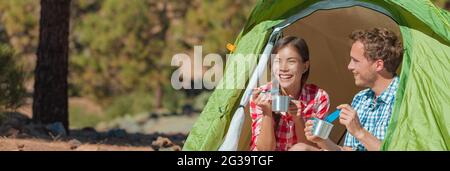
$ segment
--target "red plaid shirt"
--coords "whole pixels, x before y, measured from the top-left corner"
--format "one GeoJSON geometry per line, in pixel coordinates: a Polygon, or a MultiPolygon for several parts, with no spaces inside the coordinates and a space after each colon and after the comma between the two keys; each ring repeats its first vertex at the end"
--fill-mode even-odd
{"type": "MultiPolygon", "coordinates": [[[[322,89],[312,84],[305,84],[301,92],[299,99],[301,106],[298,106],[298,113],[303,119],[305,121],[309,119],[314,112],[318,118],[323,119],[328,111],[330,103],[328,94],[322,89]]],[[[278,125],[278,128],[275,133],[276,139],[276,151],[286,151],[295,144],[297,143],[297,138],[295,132],[295,127],[294,122],[291,116],[286,114],[282,112],[278,125]]],[[[250,102],[250,113],[252,120],[252,135],[250,147],[251,151],[256,151],[257,138],[260,133],[261,129],[261,123],[263,114],[261,108],[255,104],[251,99],[250,102]]],[[[264,92],[268,92],[271,88],[271,83],[266,85],[258,88],[264,92]]],[[[270,93],[266,94],[270,96],[270,93]]],[[[275,124],[274,127],[275,130],[275,124]]]]}

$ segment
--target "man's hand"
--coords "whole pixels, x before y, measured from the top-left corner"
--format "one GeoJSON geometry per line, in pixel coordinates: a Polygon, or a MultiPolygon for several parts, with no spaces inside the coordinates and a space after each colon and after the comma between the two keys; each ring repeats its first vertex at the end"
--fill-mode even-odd
{"type": "Polygon", "coordinates": [[[315,143],[317,146],[323,150],[328,151],[338,151],[342,150],[341,147],[336,144],[329,139],[323,139],[317,136],[314,136],[312,133],[313,126],[314,122],[314,120],[308,120],[305,125],[305,130],[304,128],[305,135],[308,141],[315,143]]]}
{"type": "Polygon", "coordinates": [[[360,139],[361,139],[364,134],[364,130],[361,125],[360,122],[359,118],[356,111],[349,105],[347,104],[342,104],[337,107],[337,109],[340,109],[341,111],[339,119],[340,123],[344,125],[346,127],[350,134],[352,134],[355,138],[360,139]]]}
{"type": "Polygon", "coordinates": [[[314,121],[312,120],[308,120],[305,124],[305,130],[304,128],[306,138],[307,140],[317,144],[324,142],[325,140],[319,137],[312,134],[312,132],[314,121]]]}

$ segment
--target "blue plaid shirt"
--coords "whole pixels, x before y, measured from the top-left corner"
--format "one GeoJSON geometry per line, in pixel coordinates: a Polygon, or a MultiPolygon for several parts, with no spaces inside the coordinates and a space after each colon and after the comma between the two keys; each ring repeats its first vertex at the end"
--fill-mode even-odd
{"type": "MultiPolygon", "coordinates": [[[[357,112],[362,127],[380,140],[382,141],[384,139],[385,135],[390,119],[392,113],[392,109],[395,101],[395,97],[398,87],[399,79],[396,75],[393,80],[389,85],[388,88],[383,91],[379,97],[375,97],[375,93],[370,88],[363,90],[356,94],[352,102],[352,106],[357,112]]],[[[363,151],[368,150],[357,139],[348,132],[347,132],[345,137],[344,146],[352,147],[353,150],[359,151],[363,151]]]]}

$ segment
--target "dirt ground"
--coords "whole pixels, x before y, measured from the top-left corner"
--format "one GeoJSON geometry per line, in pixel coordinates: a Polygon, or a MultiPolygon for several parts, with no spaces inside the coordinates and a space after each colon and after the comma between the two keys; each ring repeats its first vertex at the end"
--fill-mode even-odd
{"type": "Polygon", "coordinates": [[[89,144],[87,143],[83,144],[79,144],[70,142],[60,141],[50,141],[39,139],[22,139],[4,138],[0,138],[0,151],[153,151],[155,150],[151,147],[128,146],[124,146],[101,144],[89,144]]]}
{"type": "Polygon", "coordinates": [[[20,113],[14,112],[7,114],[0,125],[0,151],[179,151],[183,145],[188,131],[192,125],[195,118],[185,117],[165,117],[157,119],[151,123],[152,127],[148,127],[148,132],[128,132],[124,129],[117,128],[105,130],[99,130],[91,127],[87,127],[80,129],[71,129],[69,133],[57,134],[61,129],[56,129],[49,127],[51,125],[34,124],[29,117],[20,113]]]}

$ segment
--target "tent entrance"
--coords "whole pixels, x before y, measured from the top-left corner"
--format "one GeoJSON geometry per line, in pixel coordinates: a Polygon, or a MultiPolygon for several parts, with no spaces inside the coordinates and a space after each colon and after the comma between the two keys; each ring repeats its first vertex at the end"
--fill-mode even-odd
{"type": "MultiPolygon", "coordinates": [[[[350,60],[351,41],[349,40],[349,36],[354,30],[361,29],[368,29],[376,27],[382,27],[394,31],[397,35],[401,35],[398,25],[390,17],[378,12],[364,7],[354,6],[355,7],[332,9],[334,10],[319,10],[310,15],[295,22],[283,30],[283,35],[297,36],[305,39],[308,44],[310,52],[311,69],[308,81],[317,85],[329,93],[331,101],[330,112],[334,111],[337,105],[345,103],[350,104],[354,95],[362,89],[355,86],[353,76],[351,72],[347,70],[347,66],[350,60]]],[[[340,140],[346,128],[335,121],[335,127],[332,134],[331,139],[336,142],[340,140]]]]}
{"type": "MultiPolygon", "coordinates": [[[[284,36],[296,36],[304,38],[308,45],[310,53],[311,70],[308,82],[315,84],[327,91],[330,96],[331,103],[330,108],[330,113],[334,111],[337,105],[345,103],[350,104],[354,95],[362,88],[355,87],[353,76],[350,71],[347,70],[347,66],[350,60],[349,52],[350,54],[351,43],[348,37],[352,31],[359,29],[368,29],[376,27],[383,27],[394,31],[397,35],[401,36],[398,24],[388,16],[386,11],[377,7],[372,5],[371,8],[345,3],[344,7],[334,6],[334,9],[326,6],[331,5],[329,1],[324,1],[324,5],[314,5],[298,14],[286,20],[287,22],[281,23],[278,28],[282,27],[281,34],[284,36]],[[311,9],[317,8],[311,12],[311,9]]],[[[246,109],[245,120],[239,142],[238,150],[247,150],[251,134],[250,129],[251,121],[246,109]]],[[[342,144],[345,128],[336,121],[334,122],[335,127],[330,137],[334,142],[342,144]]],[[[276,31],[272,34],[279,34],[276,31]]]]}

